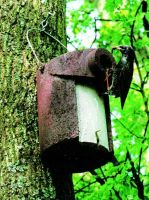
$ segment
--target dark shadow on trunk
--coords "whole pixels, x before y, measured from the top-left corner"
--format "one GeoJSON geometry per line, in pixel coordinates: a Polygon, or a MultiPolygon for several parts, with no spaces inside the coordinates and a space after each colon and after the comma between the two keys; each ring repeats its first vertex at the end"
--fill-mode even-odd
{"type": "Polygon", "coordinates": [[[55,185],[56,193],[56,200],[75,200],[74,190],[73,188],[72,173],[68,173],[64,171],[52,170],[50,170],[53,183],[54,187],[55,185]]]}

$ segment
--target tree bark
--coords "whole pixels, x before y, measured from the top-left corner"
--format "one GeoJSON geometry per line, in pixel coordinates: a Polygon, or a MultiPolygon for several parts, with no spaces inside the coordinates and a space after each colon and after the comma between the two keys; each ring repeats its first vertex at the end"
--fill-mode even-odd
{"type": "Polygon", "coordinates": [[[1,162],[1,175],[0,180],[1,184],[0,199],[6,200],[11,199],[28,199],[32,200],[45,199],[55,199],[55,192],[49,173],[44,171],[39,158],[40,153],[38,137],[37,109],[36,94],[36,86],[35,82],[36,78],[36,72],[39,67],[36,61],[35,55],[32,50],[34,50],[39,60],[44,63],[50,59],[59,55],[65,52],[65,49],[58,42],[41,31],[41,23],[48,16],[48,12],[53,13],[47,18],[46,31],[66,45],[65,20],[65,0],[49,0],[45,1],[41,0],[25,1],[27,0],[17,1],[18,0],[12,1],[0,0],[0,16],[1,20],[0,33],[0,130],[1,144],[0,142],[1,162]],[[32,44],[33,49],[29,48],[32,44]],[[27,40],[27,32],[28,34],[28,43],[27,40]]]}

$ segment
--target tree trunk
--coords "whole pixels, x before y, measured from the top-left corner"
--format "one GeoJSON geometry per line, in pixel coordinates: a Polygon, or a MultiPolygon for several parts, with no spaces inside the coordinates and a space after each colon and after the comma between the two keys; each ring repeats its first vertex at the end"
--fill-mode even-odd
{"type": "Polygon", "coordinates": [[[42,25],[46,25],[46,31],[65,44],[66,43],[65,22],[65,1],[61,0],[38,0],[28,1],[24,0],[20,1],[16,0],[12,1],[0,0],[0,16],[1,20],[0,33],[0,101],[0,129],[1,141],[0,145],[1,159],[1,173],[0,180],[1,184],[0,195],[0,199],[6,200],[13,199],[13,200],[22,199],[38,200],[39,199],[55,199],[55,193],[49,173],[44,171],[39,157],[40,153],[38,137],[37,109],[36,94],[36,86],[35,82],[36,78],[36,72],[39,67],[36,61],[46,62],[50,59],[64,53],[65,50],[61,44],[41,31],[42,27],[40,23],[47,18],[42,25]],[[47,19],[48,12],[52,13],[47,19]]]}

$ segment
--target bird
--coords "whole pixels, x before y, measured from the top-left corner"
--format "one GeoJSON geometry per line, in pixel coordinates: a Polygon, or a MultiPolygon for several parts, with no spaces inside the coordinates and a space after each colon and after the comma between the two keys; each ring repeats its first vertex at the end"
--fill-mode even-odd
{"type": "Polygon", "coordinates": [[[114,50],[118,50],[121,52],[122,56],[120,60],[117,65],[116,64],[113,70],[112,79],[112,83],[109,90],[109,95],[113,95],[116,97],[114,98],[120,97],[121,103],[121,108],[123,109],[127,95],[129,90],[133,75],[133,65],[135,57],[135,53],[133,48],[130,46],[124,46],[120,45],[122,46],[117,46],[112,48],[112,53],[114,50]]]}

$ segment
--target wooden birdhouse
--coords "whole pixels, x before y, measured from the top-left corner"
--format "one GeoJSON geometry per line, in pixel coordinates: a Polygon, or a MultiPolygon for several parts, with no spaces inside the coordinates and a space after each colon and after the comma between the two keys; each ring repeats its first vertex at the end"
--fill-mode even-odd
{"type": "Polygon", "coordinates": [[[107,92],[107,88],[111,83],[111,77],[112,69],[115,64],[114,59],[110,52],[104,49],[86,49],[88,50],[70,52],[53,59],[43,67],[43,69],[38,71],[37,76],[37,87],[38,107],[39,129],[41,153],[44,164],[49,167],[65,169],[74,172],[86,171],[100,167],[113,159],[113,149],[110,114],[109,104],[109,100],[107,92]]]}

